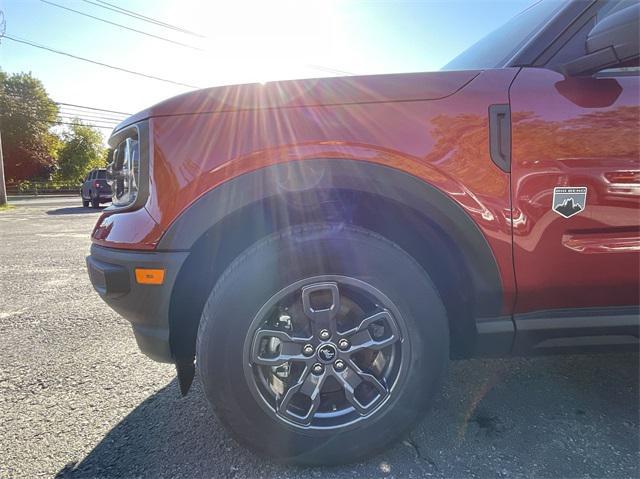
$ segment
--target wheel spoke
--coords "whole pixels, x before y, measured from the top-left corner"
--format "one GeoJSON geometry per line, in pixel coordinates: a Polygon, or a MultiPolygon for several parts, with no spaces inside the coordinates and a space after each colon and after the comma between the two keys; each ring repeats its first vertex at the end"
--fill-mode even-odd
{"type": "Polygon", "coordinates": [[[340,372],[334,371],[335,376],[344,389],[346,399],[350,402],[360,415],[366,415],[371,409],[375,405],[388,394],[388,390],[376,377],[371,374],[363,372],[355,363],[349,360],[349,366],[345,370],[340,372]],[[356,396],[355,391],[358,386],[364,382],[370,384],[378,393],[377,397],[365,404],[360,401],[356,396]]]}
{"type": "Polygon", "coordinates": [[[327,375],[324,373],[320,375],[315,375],[310,371],[310,367],[307,366],[296,383],[289,388],[277,405],[277,412],[282,415],[302,424],[309,424],[318,408],[321,398],[320,393],[327,375]],[[289,408],[292,398],[298,393],[307,396],[310,400],[310,404],[308,410],[302,415],[297,414],[289,410],[289,408]]]}
{"type": "Polygon", "coordinates": [[[385,295],[359,279],[339,276],[319,276],[291,284],[272,297],[252,323],[244,347],[244,371],[252,393],[266,402],[269,414],[274,419],[305,430],[341,427],[361,420],[374,414],[388,402],[395,384],[407,365],[405,344],[412,339],[403,334],[403,319],[385,295]]]}
{"type": "Polygon", "coordinates": [[[255,364],[269,366],[278,366],[290,361],[308,361],[307,357],[303,355],[302,349],[309,340],[308,338],[301,338],[293,337],[285,332],[277,330],[263,330],[258,331],[255,335],[252,346],[251,357],[251,361],[255,364]],[[262,344],[265,339],[270,339],[274,338],[279,341],[278,354],[271,356],[265,356],[262,351],[262,344]]]}
{"type": "Polygon", "coordinates": [[[302,289],[302,300],[304,312],[310,321],[313,334],[319,338],[321,330],[328,330],[332,337],[336,332],[336,326],[335,317],[340,308],[340,296],[337,284],[333,282],[327,282],[323,283],[318,283],[307,286],[302,289]],[[331,305],[323,309],[314,309],[311,300],[311,294],[320,292],[329,292],[331,295],[331,305]]]}
{"type": "Polygon", "coordinates": [[[388,311],[385,310],[374,314],[366,318],[356,327],[342,334],[343,337],[348,337],[351,345],[346,352],[352,354],[367,349],[379,350],[391,345],[400,339],[399,330],[394,319],[388,311]],[[378,325],[379,322],[385,324],[384,333],[380,338],[374,338],[368,328],[378,325]]]}

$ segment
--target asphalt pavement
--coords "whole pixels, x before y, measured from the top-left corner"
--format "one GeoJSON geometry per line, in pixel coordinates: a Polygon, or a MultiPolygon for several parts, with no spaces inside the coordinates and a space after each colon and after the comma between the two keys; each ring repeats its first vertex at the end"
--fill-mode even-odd
{"type": "Polygon", "coordinates": [[[0,212],[0,477],[109,478],[113,477],[346,478],[376,477],[579,478],[640,478],[639,429],[639,358],[637,354],[582,355],[451,362],[447,380],[430,413],[415,428],[407,439],[386,452],[359,464],[328,468],[305,468],[276,464],[252,454],[235,443],[212,414],[197,381],[187,398],[180,397],[172,365],[154,363],[139,353],[128,323],[108,308],[90,286],[85,267],[90,232],[99,212],[82,206],[79,198],[39,198],[14,200],[15,208],[0,212]]]}

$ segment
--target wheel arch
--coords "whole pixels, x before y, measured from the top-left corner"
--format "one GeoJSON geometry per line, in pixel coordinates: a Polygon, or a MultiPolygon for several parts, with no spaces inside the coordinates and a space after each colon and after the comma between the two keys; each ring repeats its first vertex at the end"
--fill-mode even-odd
{"type": "Polygon", "coordinates": [[[467,213],[442,191],[408,173],[370,162],[329,159],[315,159],[278,164],[238,176],[201,196],[170,226],[158,245],[159,250],[189,250],[190,254],[178,275],[172,295],[169,312],[171,350],[176,359],[193,357],[198,326],[203,306],[214,284],[233,259],[258,240],[280,229],[299,224],[319,222],[349,223],[374,231],[396,243],[417,260],[432,277],[445,304],[450,322],[453,354],[457,356],[467,356],[473,351],[476,338],[476,319],[500,317],[503,299],[501,279],[495,258],[483,234],[467,213]]]}

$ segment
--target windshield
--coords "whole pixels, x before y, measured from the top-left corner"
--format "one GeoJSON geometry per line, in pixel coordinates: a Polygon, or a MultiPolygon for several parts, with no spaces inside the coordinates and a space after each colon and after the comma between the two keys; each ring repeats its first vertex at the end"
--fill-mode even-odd
{"type": "Polygon", "coordinates": [[[562,7],[563,3],[558,0],[540,0],[474,44],[443,67],[442,70],[465,70],[495,68],[503,67],[508,60],[562,7]]]}

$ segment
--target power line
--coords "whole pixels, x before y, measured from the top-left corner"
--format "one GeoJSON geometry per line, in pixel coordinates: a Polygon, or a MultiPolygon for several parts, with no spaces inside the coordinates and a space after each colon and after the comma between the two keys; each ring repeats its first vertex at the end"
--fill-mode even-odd
{"type": "Polygon", "coordinates": [[[87,113],[94,114],[116,116],[126,116],[129,114],[122,112],[118,112],[106,111],[101,109],[93,108],[89,109],[84,107],[59,104],[56,101],[56,105],[61,109],[74,110],[79,110],[87,113]]]}
{"type": "MultiPolygon", "coordinates": [[[[104,129],[112,130],[115,126],[123,121],[123,118],[114,118],[113,120],[102,117],[87,117],[81,113],[77,112],[73,112],[69,113],[60,111],[55,113],[56,119],[54,120],[47,118],[37,117],[43,112],[33,106],[34,105],[14,105],[15,107],[8,110],[8,117],[18,117],[23,118],[30,122],[39,123],[43,123],[51,125],[74,125],[80,123],[87,126],[104,129]]],[[[8,94],[9,100],[18,98],[8,94]]]]}
{"type": "Polygon", "coordinates": [[[67,125],[71,126],[76,125],[87,126],[95,128],[98,128],[112,130],[114,126],[99,125],[94,123],[84,122],[83,121],[77,122],[66,120],[51,120],[39,118],[33,118],[33,117],[29,119],[35,122],[44,123],[52,125],[67,125]]]}
{"type": "Polygon", "coordinates": [[[82,117],[75,115],[63,114],[59,114],[58,117],[64,120],[74,120],[76,119],[81,121],[85,121],[98,124],[104,124],[115,125],[120,123],[122,121],[116,120],[105,120],[94,118],[88,118],[82,117]]]}
{"type": "Polygon", "coordinates": [[[104,124],[94,123],[84,120],[80,120],[65,118],[61,118],[54,123],[63,122],[60,124],[67,124],[71,125],[74,124],[78,124],[85,125],[97,128],[99,127],[114,129],[117,124],[104,124]]]}
{"type": "Polygon", "coordinates": [[[122,117],[121,118],[115,117],[111,117],[91,115],[88,115],[73,111],[69,112],[70,111],[59,111],[59,115],[74,116],[85,118],[89,118],[97,120],[113,121],[118,122],[122,121],[126,118],[122,117]]]}
{"type": "Polygon", "coordinates": [[[47,124],[52,126],[63,125],[67,125],[71,126],[76,125],[87,126],[95,128],[105,129],[112,130],[113,126],[100,125],[83,121],[77,122],[66,120],[51,120],[39,118],[31,117],[30,116],[29,120],[35,123],[47,124]]]}
{"type": "Polygon", "coordinates": [[[59,112],[78,115],[82,116],[99,118],[115,120],[122,120],[127,117],[124,115],[117,115],[105,113],[95,112],[91,111],[70,109],[67,107],[59,108],[59,112]]]}
{"type": "MultiPolygon", "coordinates": [[[[146,21],[153,24],[181,32],[191,34],[203,38],[207,38],[202,35],[159,21],[117,6],[101,0],[97,0],[99,4],[90,0],[82,0],[83,2],[120,13],[136,19],[146,21]]],[[[141,31],[82,12],[54,3],[48,0],[40,0],[44,3],[59,7],[91,18],[124,28],[139,33],[200,51],[206,51],[200,48],[167,39],[156,35],[141,31]]],[[[328,73],[351,76],[355,75],[354,73],[314,64],[307,64],[306,67],[328,73]]]]}
{"type": "Polygon", "coordinates": [[[62,105],[70,107],[74,107],[84,109],[100,111],[104,112],[115,113],[125,115],[130,117],[131,113],[122,112],[94,107],[84,106],[75,104],[71,104],[62,102],[56,102],[57,105],[62,105]]]}
{"type": "Polygon", "coordinates": [[[195,50],[204,51],[203,49],[190,45],[159,36],[157,35],[139,30],[108,20],[77,10],[46,0],[39,0],[43,3],[81,15],[90,18],[112,25],[131,31],[157,39],[174,44],[195,50]]]}
{"type": "MultiPolygon", "coordinates": [[[[112,128],[123,120],[104,120],[96,118],[87,118],[76,115],[71,115],[62,113],[55,116],[63,121],[63,122],[77,120],[83,122],[83,124],[89,124],[92,126],[108,126],[112,128]]],[[[45,118],[40,118],[33,115],[38,113],[33,110],[23,110],[21,111],[16,111],[10,116],[17,117],[22,117],[28,121],[52,123],[57,123],[59,120],[52,120],[45,118]]]]}
{"type": "Polygon", "coordinates": [[[132,11],[108,2],[101,0],[97,0],[98,3],[88,0],[81,0],[87,3],[122,14],[136,19],[160,26],[186,34],[202,38],[207,38],[204,35],[155,19],[132,11]]]}
{"type": "Polygon", "coordinates": [[[112,118],[106,117],[88,116],[79,114],[76,112],[59,112],[58,116],[64,116],[68,117],[86,119],[90,121],[94,121],[110,123],[118,123],[124,121],[124,118],[112,118]]]}
{"type": "MultiPolygon", "coordinates": [[[[84,126],[96,129],[112,131],[115,127],[111,126],[96,125],[85,123],[83,123],[79,126],[84,126]]],[[[57,123],[51,125],[51,127],[60,126],[71,126],[78,125],[77,123],[67,122],[55,122],[57,123]]]]}
{"type": "MultiPolygon", "coordinates": [[[[79,117],[100,120],[120,122],[126,119],[131,114],[125,113],[108,113],[113,110],[103,110],[92,107],[68,106],[58,106],[62,104],[57,102],[58,107],[57,114],[62,115],[79,117]]],[[[14,113],[20,113],[27,111],[33,113],[39,113],[42,109],[28,103],[17,103],[15,102],[25,100],[21,97],[7,94],[4,96],[9,100],[9,104],[14,103],[14,113]]]]}
{"type": "Polygon", "coordinates": [[[175,81],[148,74],[143,73],[112,65],[82,57],[39,44],[24,39],[20,39],[6,34],[1,38],[5,38],[15,42],[24,44],[54,53],[90,63],[116,70],[139,76],[164,82],[180,86],[183,86],[194,89],[198,89],[202,87],[175,81]]]}
{"type": "Polygon", "coordinates": [[[83,114],[93,116],[100,116],[112,118],[124,118],[128,116],[126,115],[98,111],[81,109],[72,107],[60,106],[57,108],[61,111],[75,112],[79,114],[83,114]]]}
{"type": "MultiPolygon", "coordinates": [[[[94,128],[109,130],[113,130],[114,126],[108,126],[91,124],[83,122],[79,124],[82,126],[86,126],[94,128]]],[[[71,122],[59,121],[51,122],[47,121],[47,123],[51,123],[57,125],[65,125],[70,126],[77,125],[80,123],[75,122],[71,122]]]]}
{"type": "MultiPolygon", "coordinates": [[[[81,110],[74,107],[68,107],[64,106],[57,109],[57,113],[63,115],[83,117],[101,120],[113,120],[119,122],[131,115],[121,114],[115,114],[91,110],[81,110]]],[[[11,95],[5,95],[9,100],[14,102],[14,111],[16,112],[27,111],[36,113],[41,111],[43,108],[38,108],[34,105],[27,103],[18,104],[16,101],[20,101],[24,99],[11,95]]]]}
{"type": "Polygon", "coordinates": [[[356,74],[354,73],[345,71],[331,68],[329,67],[325,67],[318,65],[310,64],[305,65],[310,68],[329,73],[344,75],[352,76],[356,74]]]}

